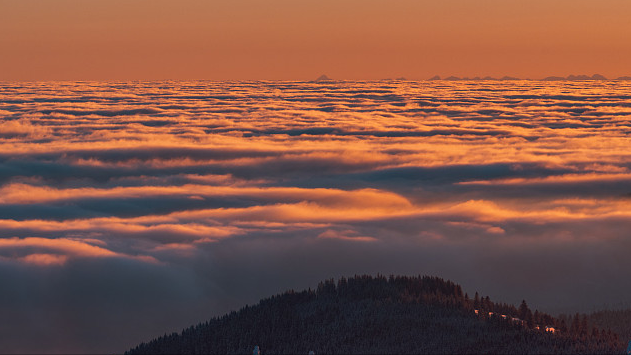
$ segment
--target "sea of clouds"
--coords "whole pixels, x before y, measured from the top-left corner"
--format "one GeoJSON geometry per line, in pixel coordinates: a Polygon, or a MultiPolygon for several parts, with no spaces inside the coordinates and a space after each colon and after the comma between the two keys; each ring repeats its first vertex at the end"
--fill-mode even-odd
{"type": "Polygon", "coordinates": [[[353,82],[256,82],[86,82],[0,83],[0,352],[121,352],[139,342],[201,321],[290,288],[315,287],[321,279],[359,274],[428,274],[453,279],[471,293],[478,291],[500,301],[519,303],[523,297],[534,307],[553,312],[613,307],[629,299],[631,270],[631,84],[623,82],[419,82],[397,81],[353,82]]]}

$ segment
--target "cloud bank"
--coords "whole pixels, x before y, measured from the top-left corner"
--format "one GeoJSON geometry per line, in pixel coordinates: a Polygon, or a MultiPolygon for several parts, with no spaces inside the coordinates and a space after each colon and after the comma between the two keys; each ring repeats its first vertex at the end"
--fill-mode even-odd
{"type": "Polygon", "coordinates": [[[631,262],[624,252],[631,247],[631,154],[628,149],[631,130],[631,87],[625,82],[361,82],[79,82],[0,84],[0,277],[5,289],[0,298],[2,352],[119,352],[143,340],[198,322],[285,289],[313,287],[321,279],[359,273],[431,274],[452,279],[469,291],[516,303],[525,298],[534,306],[551,311],[587,310],[628,300],[631,262]]]}

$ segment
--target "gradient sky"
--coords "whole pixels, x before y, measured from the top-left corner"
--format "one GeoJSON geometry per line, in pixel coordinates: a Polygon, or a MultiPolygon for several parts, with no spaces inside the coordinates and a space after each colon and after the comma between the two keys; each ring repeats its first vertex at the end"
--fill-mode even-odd
{"type": "Polygon", "coordinates": [[[311,1],[279,0],[185,1],[143,0],[0,0],[0,80],[208,79],[215,80],[238,79],[312,79],[323,73],[337,79],[377,79],[402,76],[412,79],[425,79],[434,75],[544,77],[550,75],[589,74],[599,73],[609,77],[631,75],[627,59],[631,57],[631,2],[624,0],[587,1],[583,0],[482,0],[478,1],[456,0],[426,1],[325,0],[311,1]]]}

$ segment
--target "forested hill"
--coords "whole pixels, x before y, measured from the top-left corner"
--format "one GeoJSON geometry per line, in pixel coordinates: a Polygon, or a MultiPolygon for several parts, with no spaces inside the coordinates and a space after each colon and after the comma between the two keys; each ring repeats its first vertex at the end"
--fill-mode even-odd
{"type": "Polygon", "coordinates": [[[530,310],[524,301],[519,307],[493,302],[488,298],[463,294],[461,287],[453,282],[434,277],[356,276],[348,279],[328,280],[319,284],[317,290],[291,291],[265,299],[255,306],[246,306],[240,310],[185,329],[180,333],[165,335],[129,350],[126,354],[206,354],[239,353],[250,354],[257,345],[263,354],[306,354],[313,350],[316,354],[350,353],[494,353],[511,354],[534,353],[622,353],[617,336],[609,331],[599,330],[590,325],[584,316],[573,319],[570,323],[541,312],[530,310]]]}
{"type": "MultiPolygon", "coordinates": [[[[620,347],[626,348],[629,341],[631,341],[631,309],[623,309],[619,310],[605,310],[599,311],[586,315],[588,321],[592,324],[600,328],[608,328],[620,336],[620,347]]],[[[573,316],[577,318],[577,315],[573,316]]],[[[567,316],[568,320],[569,316],[567,316]]]]}

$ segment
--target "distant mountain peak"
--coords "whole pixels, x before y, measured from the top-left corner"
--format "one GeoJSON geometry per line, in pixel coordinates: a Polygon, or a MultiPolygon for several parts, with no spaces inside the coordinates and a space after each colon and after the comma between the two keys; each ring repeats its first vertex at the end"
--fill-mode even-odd
{"type": "Polygon", "coordinates": [[[590,80],[607,80],[607,78],[602,75],[598,74],[593,74],[592,76],[584,75],[585,74],[578,75],[574,75],[572,74],[566,77],[552,76],[547,77],[542,80],[547,81],[562,81],[567,80],[571,81],[590,80]]]}
{"type": "Polygon", "coordinates": [[[327,75],[323,74],[319,76],[315,81],[332,81],[332,79],[330,79],[327,75]]]}
{"type": "MultiPolygon", "coordinates": [[[[498,79],[490,76],[481,77],[477,76],[473,77],[465,77],[449,76],[443,79],[440,76],[436,75],[427,80],[435,80],[458,81],[470,81],[491,80],[510,81],[521,80],[525,80],[518,77],[508,76],[504,76],[498,79]]],[[[594,80],[610,80],[604,76],[600,74],[594,74],[590,76],[582,74],[578,75],[571,74],[566,77],[560,76],[549,76],[540,80],[547,81],[571,81],[594,80]]],[[[616,79],[617,80],[631,80],[631,77],[627,76],[623,76],[616,79]]],[[[530,79],[524,79],[527,80],[532,80],[530,79]]]]}

